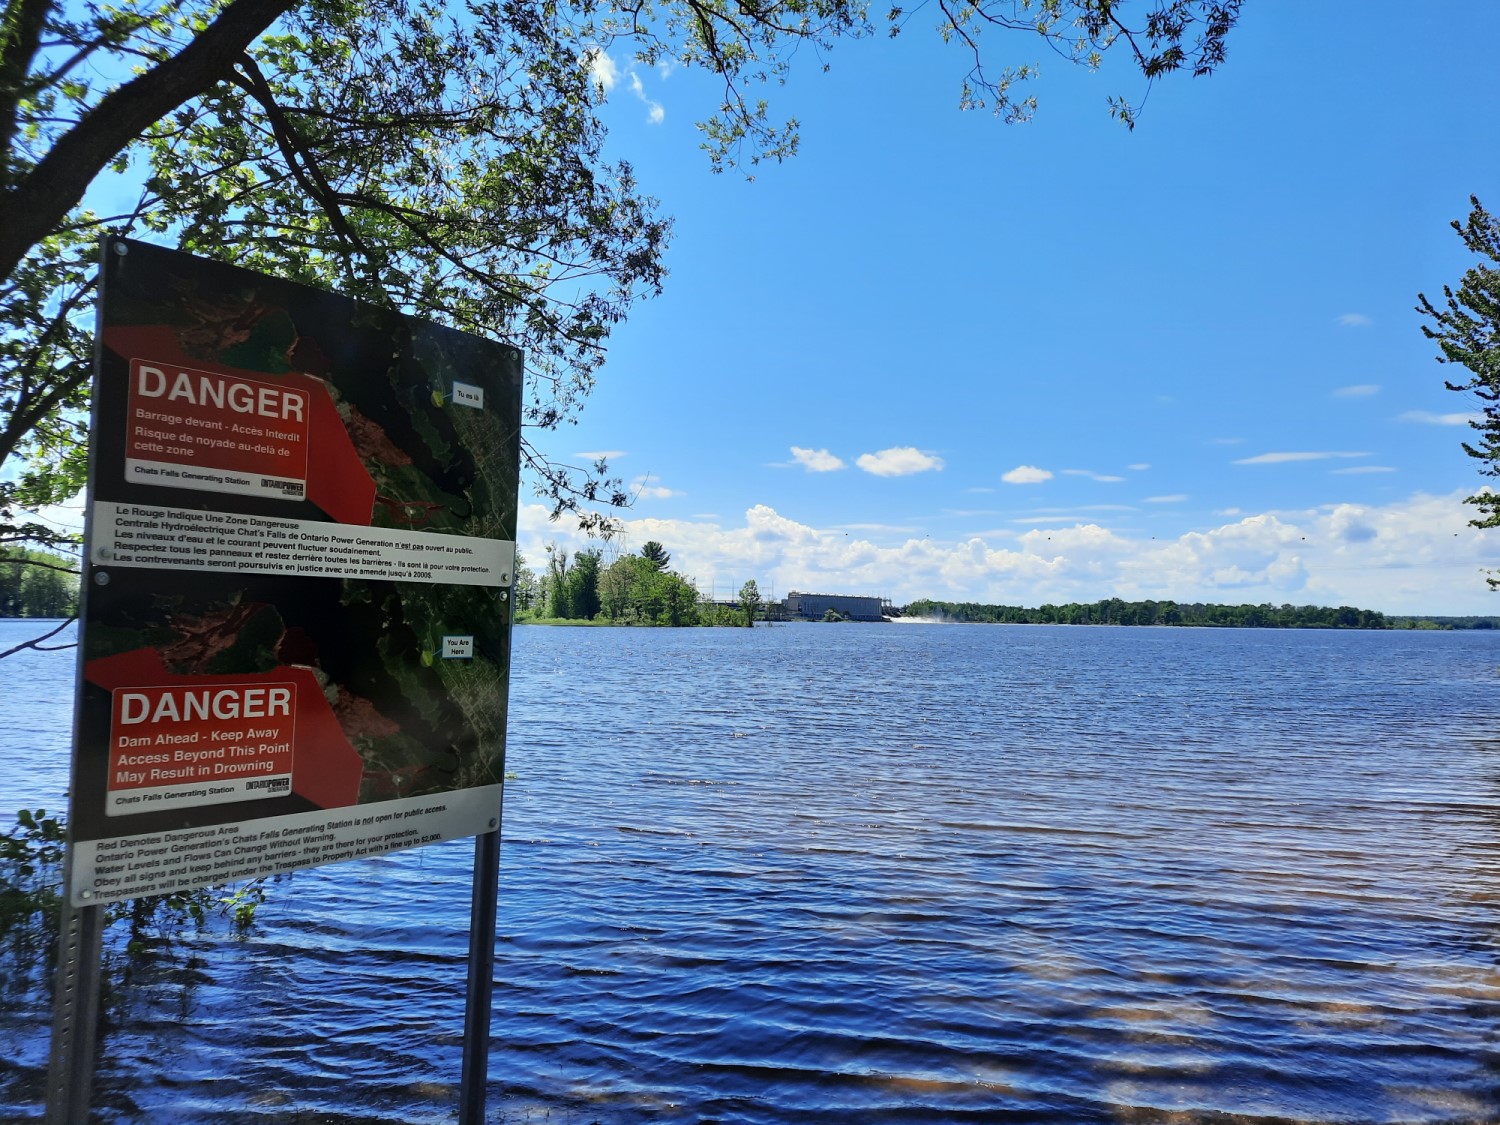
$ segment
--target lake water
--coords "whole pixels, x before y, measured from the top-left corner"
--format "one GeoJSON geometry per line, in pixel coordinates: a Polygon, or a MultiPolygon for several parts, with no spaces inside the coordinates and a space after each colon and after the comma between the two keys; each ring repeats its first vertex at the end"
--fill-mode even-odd
{"type": "MultiPolygon", "coordinates": [[[[1495,704],[1500,635],[894,625],[818,625],[736,630],[517,629],[490,1081],[491,1120],[534,1123],[1357,1122],[1500,1121],[1500,715],[1495,704]]],[[[145,983],[107,1036],[96,1101],[106,1122],[451,1122],[458,1075],[471,845],[456,843],[306,872],[274,887],[249,937],[206,937],[186,964],[145,983]]],[[[64,781],[72,654],[26,655],[0,664],[0,810],[59,801],[64,781]]],[[[0,1118],[37,1116],[46,1013],[19,1004],[0,1015],[0,1118]]],[[[0,648],[24,626],[0,621],[0,648]]]]}

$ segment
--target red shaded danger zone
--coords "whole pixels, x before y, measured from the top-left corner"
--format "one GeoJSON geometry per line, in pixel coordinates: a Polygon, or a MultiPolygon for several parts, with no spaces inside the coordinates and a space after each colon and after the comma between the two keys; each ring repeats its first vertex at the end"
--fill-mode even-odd
{"type": "Polygon", "coordinates": [[[133,687],[113,689],[106,814],[123,815],[170,807],[188,807],[287,795],[292,789],[297,683],[257,682],[133,687]]]}
{"type": "Polygon", "coordinates": [[[164,362],[132,359],[130,363],[125,472],[128,481],[225,493],[303,500],[307,492],[309,423],[312,412],[310,394],[303,388],[188,368],[164,362]]]}

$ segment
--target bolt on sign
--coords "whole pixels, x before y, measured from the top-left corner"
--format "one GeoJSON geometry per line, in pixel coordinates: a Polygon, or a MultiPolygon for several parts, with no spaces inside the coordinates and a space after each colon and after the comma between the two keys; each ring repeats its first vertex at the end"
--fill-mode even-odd
{"type": "Polygon", "coordinates": [[[131,240],[106,241],[92,425],[87,551],[73,776],[71,902],[81,906],[241,879],[490,831],[499,815],[509,670],[522,370],[519,350],[330,294],[131,240]]]}

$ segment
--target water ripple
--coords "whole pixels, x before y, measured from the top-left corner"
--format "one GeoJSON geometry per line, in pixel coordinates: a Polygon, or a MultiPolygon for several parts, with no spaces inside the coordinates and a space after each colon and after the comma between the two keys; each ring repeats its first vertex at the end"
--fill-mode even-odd
{"type": "MultiPolygon", "coordinates": [[[[738,631],[518,630],[516,644],[491,1071],[492,1112],[503,1122],[829,1123],[1471,1123],[1500,1121],[1500,744],[1475,716],[1490,715],[1497,639],[1470,635],[843,625],[738,631]]],[[[458,1068],[471,846],[458,842],[299,874],[277,888],[249,939],[205,939],[189,978],[155,981],[110,1030],[101,1070],[101,1119],[112,1122],[450,1122],[458,1068]]],[[[27,1035],[0,1072],[0,1115],[35,1116],[42,1016],[21,1009],[3,1014],[0,1032],[27,1035]]],[[[6,692],[0,721],[56,752],[58,716],[6,692]]],[[[57,769],[0,774],[24,799],[53,801],[65,782],[57,769]]]]}

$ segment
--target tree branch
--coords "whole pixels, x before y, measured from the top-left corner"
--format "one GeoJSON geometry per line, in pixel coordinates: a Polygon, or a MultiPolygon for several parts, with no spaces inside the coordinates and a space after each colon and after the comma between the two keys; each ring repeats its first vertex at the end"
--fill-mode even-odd
{"type": "Polygon", "coordinates": [[[38,392],[36,397],[19,402],[0,435],[0,461],[7,460],[49,413],[66,400],[87,381],[91,373],[91,366],[86,363],[74,363],[52,373],[44,391],[38,392]]]}
{"type": "MultiPolygon", "coordinates": [[[[336,233],[349,249],[351,258],[356,252],[371,274],[370,280],[379,288],[374,252],[349,222],[341,206],[341,197],[328,182],[314,152],[287,116],[266,79],[253,58],[246,54],[238,60],[239,70],[231,72],[230,78],[265,110],[275,141],[293,176],[311,198],[320,205],[336,233]]],[[[352,280],[354,271],[346,259],[345,270],[352,280]]]]}
{"type": "Polygon", "coordinates": [[[78,204],[88,186],[110,161],[155,122],[227,76],[231,66],[249,44],[296,4],[297,0],[232,0],[209,26],[178,53],[103,97],[17,184],[0,191],[0,210],[7,218],[0,230],[0,277],[8,277],[29,250],[46,235],[78,204]]]}
{"type": "Polygon", "coordinates": [[[0,661],[18,652],[28,649],[35,649],[39,651],[54,651],[68,648],[76,647],[76,642],[64,645],[45,646],[41,643],[60,633],[76,621],[77,617],[70,617],[57,627],[42,635],[0,652],[0,661]]]}
{"type": "Polygon", "coordinates": [[[26,79],[40,45],[41,35],[55,0],[8,0],[0,17],[0,175],[9,163],[18,126],[17,111],[29,84],[26,79]]]}
{"type": "Polygon", "coordinates": [[[21,566],[30,566],[66,574],[77,575],[81,573],[80,568],[49,563],[41,560],[22,557],[18,558],[8,558],[0,555],[0,564],[15,564],[21,566]]]}

